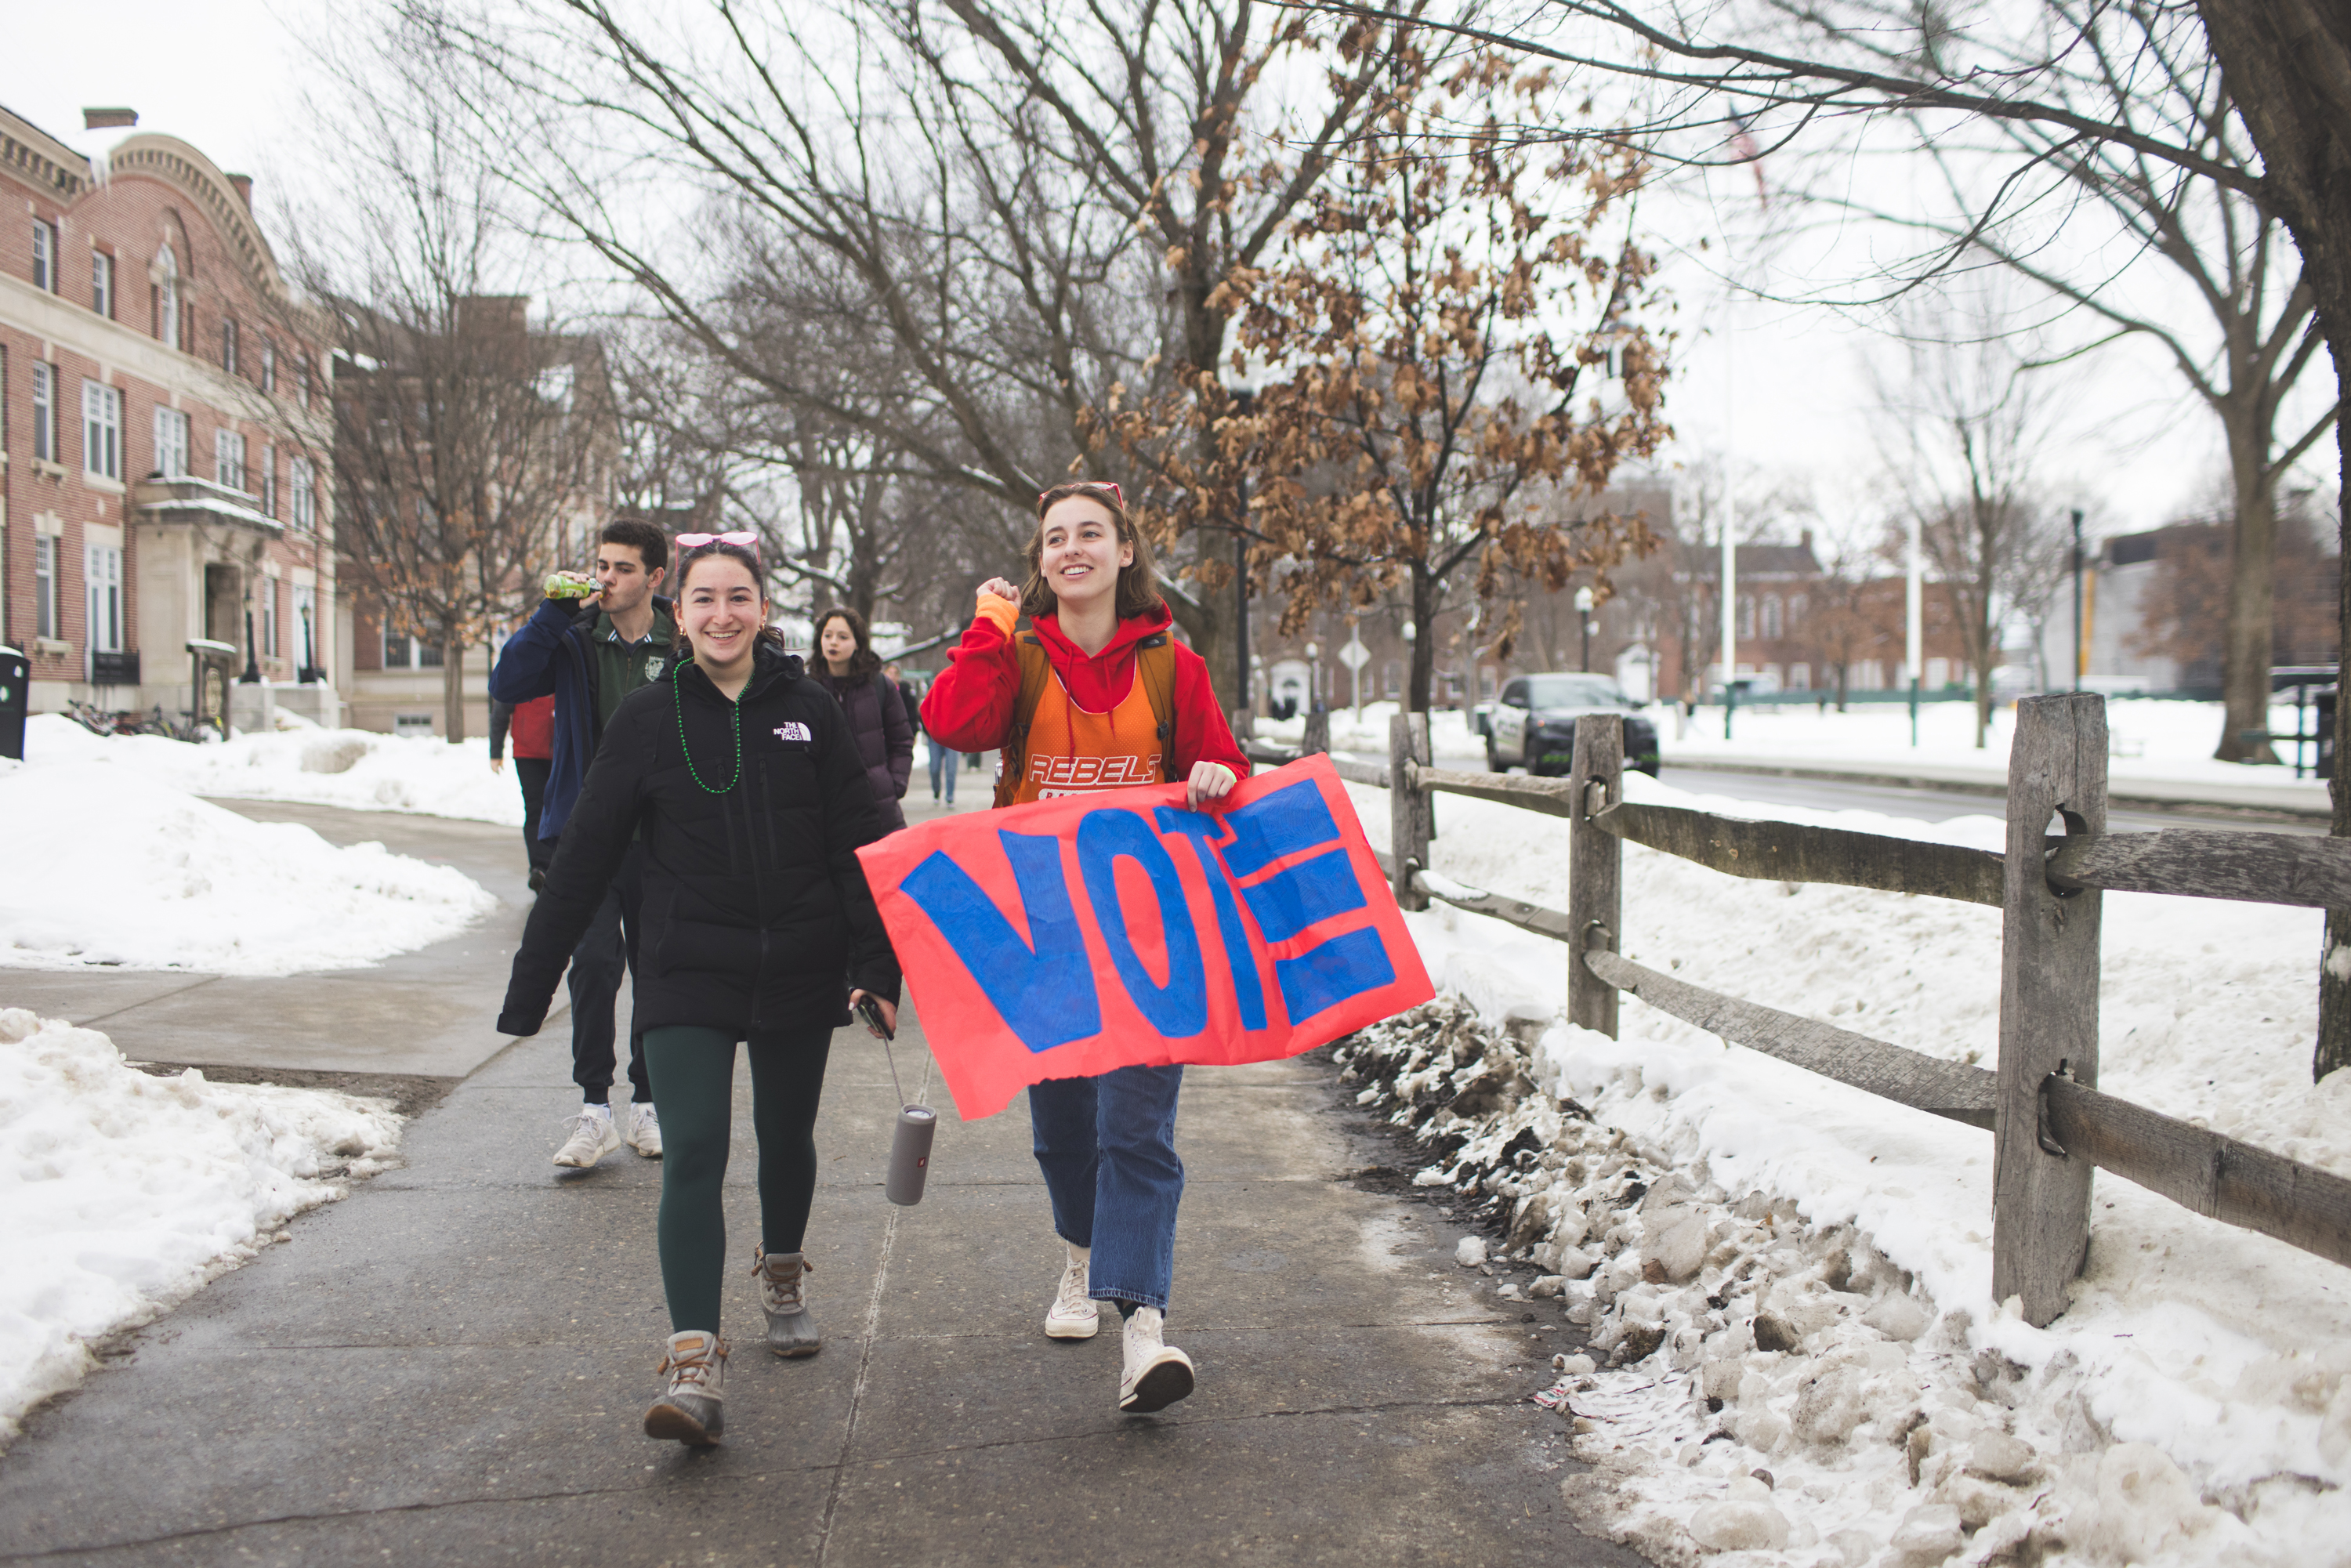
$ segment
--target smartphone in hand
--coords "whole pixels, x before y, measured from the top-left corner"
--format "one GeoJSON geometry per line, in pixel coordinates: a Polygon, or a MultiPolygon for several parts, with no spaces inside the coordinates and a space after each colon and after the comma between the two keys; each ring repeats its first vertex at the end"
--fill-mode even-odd
{"type": "Polygon", "coordinates": [[[874,998],[869,995],[860,998],[856,1004],[856,1010],[872,1031],[886,1041],[894,1039],[893,1031],[885,1027],[880,1009],[874,998]]]}

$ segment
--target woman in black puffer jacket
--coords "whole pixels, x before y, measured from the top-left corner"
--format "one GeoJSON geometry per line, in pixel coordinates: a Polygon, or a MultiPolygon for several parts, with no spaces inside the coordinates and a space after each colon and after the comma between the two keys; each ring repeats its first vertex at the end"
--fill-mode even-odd
{"type": "Polygon", "coordinates": [[[881,659],[872,651],[869,627],[863,617],[852,609],[839,607],[826,611],[817,624],[818,662],[812,674],[839,700],[848,718],[876,794],[894,829],[906,825],[898,801],[905,795],[911,775],[914,736],[900,690],[881,673],[881,659]]]}
{"type": "Polygon", "coordinates": [[[901,975],[854,851],[888,831],[839,706],[768,631],[757,559],[743,547],[720,541],[686,555],[679,565],[678,622],[693,653],[670,675],[627,696],[607,727],[517,956],[498,1029],[514,1036],[536,1033],[568,961],[633,838],[644,843],[643,923],[633,1001],[667,1144],[657,1241],[671,1318],[667,1390],[644,1418],[647,1434],[706,1446],[722,1432],[724,1343],[717,1331],[726,1237],[720,1189],[727,1158],[735,1043],[747,1040],[753,1078],[763,1246],[756,1267],[768,1324],[767,1345],[779,1355],[812,1354],[820,1343],[805,1305],[803,1240],[817,1171],[813,1131],[832,1030],[847,1003],[870,995],[892,1028],[901,975]]]}

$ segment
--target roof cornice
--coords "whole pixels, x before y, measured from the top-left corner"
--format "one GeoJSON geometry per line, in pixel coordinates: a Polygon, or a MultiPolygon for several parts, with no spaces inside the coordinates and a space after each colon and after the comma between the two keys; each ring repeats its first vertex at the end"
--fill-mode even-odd
{"type": "Polygon", "coordinates": [[[273,253],[246,204],[222,172],[201,152],[181,140],[154,132],[131,137],[107,154],[107,176],[110,179],[134,173],[154,178],[185,193],[204,210],[253,278],[273,296],[284,297],[286,289],[273,253]]]}

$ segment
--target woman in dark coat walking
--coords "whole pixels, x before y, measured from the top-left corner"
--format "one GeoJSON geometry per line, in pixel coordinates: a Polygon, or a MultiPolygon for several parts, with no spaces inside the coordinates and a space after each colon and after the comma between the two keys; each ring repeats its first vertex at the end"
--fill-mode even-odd
{"type": "Polygon", "coordinates": [[[813,1130],[834,1022],[866,995],[893,1029],[901,975],[854,851],[888,831],[840,709],[768,628],[757,559],[742,545],[684,537],[701,546],[679,564],[678,624],[692,651],[668,675],[628,695],[609,722],[517,955],[498,1030],[520,1037],[538,1031],[567,962],[632,841],[643,842],[643,931],[634,1005],[667,1144],[656,1236],[672,1331],[662,1367],[671,1380],[643,1421],[646,1434],[706,1447],[721,1437],[725,1343],[718,1331],[726,1236],[720,1190],[728,1155],[735,1047],[746,1040],[752,1073],[763,1244],[756,1265],[771,1351],[785,1357],[813,1354],[820,1343],[805,1301],[803,1241],[818,1168],[813,1130]]]}
{"type": "Polygon", "coordinates": [[[881,658],[872,651],[868,623],[855,610],[841,607],[825,611],[817,626],[819,665],[814,678],[836,697],[847,716],[879,803],[893,829],[906,825],[898,802],[905,794],[911,775],[914,737],[903,695],[881,671],[881,658]]]}

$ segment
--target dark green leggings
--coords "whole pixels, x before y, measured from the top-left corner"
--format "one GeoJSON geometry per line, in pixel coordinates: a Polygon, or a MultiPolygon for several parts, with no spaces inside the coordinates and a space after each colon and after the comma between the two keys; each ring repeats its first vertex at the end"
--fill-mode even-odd
{"type": "MultiPolygon", "coordinates": [[[[673,1330],[718,1333],[726,1246],[722,1186],[729,1156],[735,1040],[723,1031],[694,1026],[668,1026],[646,1031],[643,1043],[664,1143],[663,1186],[658,1218],[658,1250],[673,1330]]],[[[816,1181],[817,1157],[813,1135],[832,1030],[827,1025],[799,1031],[753,1034],[747,1042],[752,1077],[763,1245],[771,1254],[800,1251],[816,1181]]]]}

